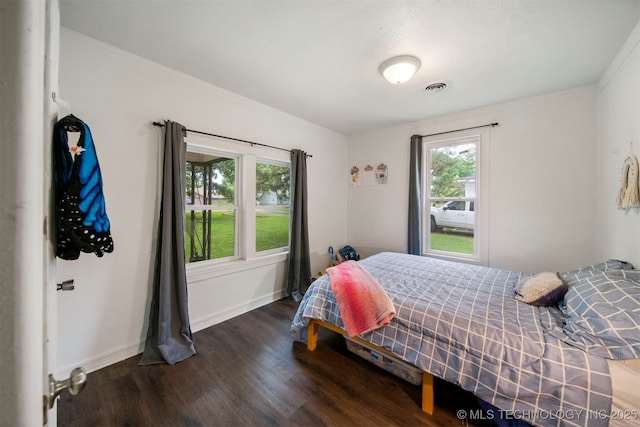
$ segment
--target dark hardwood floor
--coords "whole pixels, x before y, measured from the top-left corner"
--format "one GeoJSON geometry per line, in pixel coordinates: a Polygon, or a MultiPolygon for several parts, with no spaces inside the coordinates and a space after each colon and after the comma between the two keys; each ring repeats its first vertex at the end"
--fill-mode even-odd
{"type": "Polygon", "coordinates": [[[90,374],[84,392],[73,397],[64,391],[58,404],[58,426],[387,426],[492,425],[490,421],[472,421],[458,418],[457,411],[475,411],[479,408],[473,396],[448,383],[436,381],[436,409],[433,417],[420,410],[421,388],[406,382],[373,365],[348,351],[342,337],[321,327],[318,349],[310,353],[302,343],[292,342],[289,329],[297,304],[288,300],[281,300],[193,334],[199,354],[173,366],[165,365],[137,366],[139,355],[90,374]]]}

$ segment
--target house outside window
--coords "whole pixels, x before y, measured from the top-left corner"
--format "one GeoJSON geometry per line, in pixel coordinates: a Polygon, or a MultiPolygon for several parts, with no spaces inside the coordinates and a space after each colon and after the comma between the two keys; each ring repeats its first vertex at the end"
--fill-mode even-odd
{"type": "Polygon", "coordinates": [[[468,137],[424,142],[424,198],[424,254],[456,258],[464,258],[476,261],[480,259],[477,230],[479,222],[476,207],[479,201],[479,167],[480,135],[468,137]]]}

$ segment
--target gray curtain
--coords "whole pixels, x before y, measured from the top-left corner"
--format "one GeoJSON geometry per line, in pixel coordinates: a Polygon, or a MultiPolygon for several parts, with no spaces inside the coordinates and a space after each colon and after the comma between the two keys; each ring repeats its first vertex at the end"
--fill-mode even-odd
{"type": "Polygon", "coordinates": [[[157,252],[156,256],[152,300],[150,310],[149,325],[143,355],[139,365],[162,363],[174,364],[197,353],[192,337],[188,312],[188,300],[186,276],[184,238],[186,145],[184,141],[185,128],[178,123],[165,121],[164,158],[162,192],[159,219],[157,252]]]}
{"type": "Polygon", "coordinates": [[[286,296],[291,298],[295,301],[300,301],[311,282],[310,253],[309,249],[307,203],[307,179],[306,152],[299,150],[291,150],[291,172],[292,190],[291,201],[290,238],[288,264],[286,284],[286,296]]]}
{"type": "Polygon", "coordinates": [[[418,135],[412,135],[410,143],[410,171],[409,194],[408,217],[408,254],[422,255],[423,218],[422,203],[422,136],[418,135]]]}

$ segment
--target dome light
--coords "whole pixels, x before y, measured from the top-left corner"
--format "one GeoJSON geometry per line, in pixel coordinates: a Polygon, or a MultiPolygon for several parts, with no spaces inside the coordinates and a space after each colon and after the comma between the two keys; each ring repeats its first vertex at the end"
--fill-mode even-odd
{"type": "Polygon", "coordinates": [[[382,63],[379,68],[379,71],[384,78],[393,84],[401,84],[407,82],[416,72],[420,67],[421,64],[419,59],[413,56],[404,55],[391,58],[382,63]]]}

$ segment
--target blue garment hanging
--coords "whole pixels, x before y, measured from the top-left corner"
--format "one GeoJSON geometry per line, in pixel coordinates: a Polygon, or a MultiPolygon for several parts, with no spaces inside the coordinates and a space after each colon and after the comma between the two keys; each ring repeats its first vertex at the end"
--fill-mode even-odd
{"type": "Polygon", "coordinates": [[[113,251],[113,242],[110,232],[110,224],[106,211],[104,196],[102,190],[103,184],[95,148],[89,127],[81,120],[70,114],[58,121],[54,126],[53,138],[54,180],[57,220],[57,241],[56,256],[68,260],[78,259],[80,252],[93,253],[100,257],[113,251]],[[80,137],[76,146],[69,147],[67,132],[80,132],[80,137]]]}

